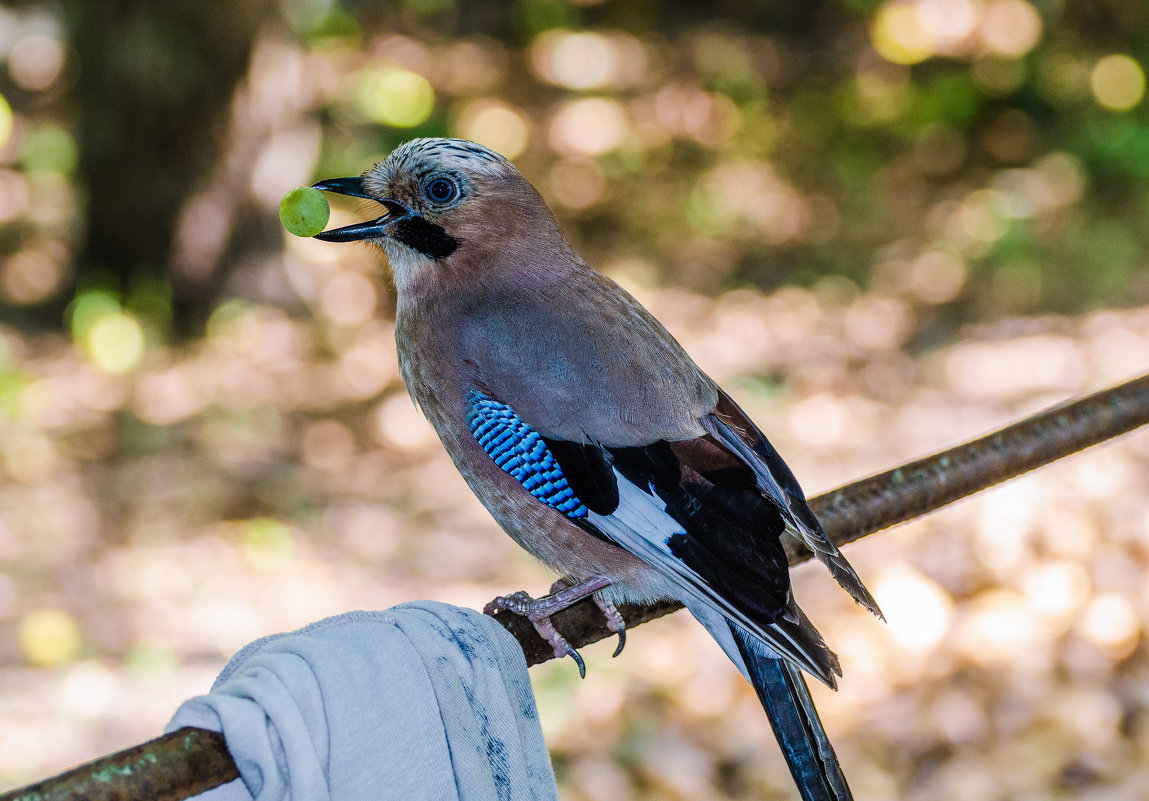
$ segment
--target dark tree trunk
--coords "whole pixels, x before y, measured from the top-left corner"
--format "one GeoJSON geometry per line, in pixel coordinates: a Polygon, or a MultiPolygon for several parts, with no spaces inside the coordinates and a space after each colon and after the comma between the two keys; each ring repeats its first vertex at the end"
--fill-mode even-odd
{"type": "Polygon", "coordinates": [[[176,330],[187,333],[201,322],[215,296],[217,277],[208,269],[196,280],[175,280],[170,272],[173,239],[182,207],[225,148],[231,98],[247,70],[256,30],[275,10],[269,0],[238,0],[198,2],[175,0],[68,0],[66,7],[71,43],[80,58],[80,79],[74,90],[80,118],[76,130],[80,155],[80,177],[87,194],[87,227],[77,261],[77,277],[81,284],[91,275],[107,275],[124,292],[143,277],[172,283],[176,330]]]}

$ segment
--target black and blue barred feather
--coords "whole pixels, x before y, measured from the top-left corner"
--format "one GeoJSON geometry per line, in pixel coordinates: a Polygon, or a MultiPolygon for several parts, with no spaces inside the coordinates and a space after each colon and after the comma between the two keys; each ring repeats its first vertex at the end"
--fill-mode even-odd
{"type": "Polygon", "coordinates": [[[575,494],[555,457],[544,438],[523,421],[512,408],[477,391],[472,391],[468,397],[468,424],[471,434],[496,465],[514,478],[537,499],[575,520],[585,518],[588,513],[587,507],[575,494]]]}

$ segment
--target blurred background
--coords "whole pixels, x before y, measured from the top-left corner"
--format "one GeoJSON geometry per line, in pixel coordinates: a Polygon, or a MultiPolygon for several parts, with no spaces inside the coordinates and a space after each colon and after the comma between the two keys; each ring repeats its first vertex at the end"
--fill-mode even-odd
{"type": "MultiPolygon", "coordinates": [[[[275,215],[283,192],[320,178],[359,174],[408,137],[449,135],[476,139],[514,159],[556,210],[582,255],[634,291],[759,421],[812,495],[1149,369],[1149,102],[1149,6],[1135,0],[820,0],[801,3],[555,0],[229,0],[51,0],[0,3],[0,786],[15,786],[156,735],[181,700],[204,691],[229,655],[249,640],[346,610],[431,598],[475,607],[508,590],[544,591],[553,578],[501,534],[466,489],[399,384],[392,335],[394,298],[386,271],[370,249],[291,238],[275,215]]],[[[798,598],[843,660],[841,692],[813,691],[859,799],[1143,799],[1149,782],[1149,435],[1137,433],[847,549],[890,619],[886,627],[865,616],[816,565],[794,571],[798,598]]],[[[587,680],[567,661],[532,669],[563,800],[792,799],[796,795],[754,694],[692,620],[678,614],[634,631],[623,656],[610,660],[611,643],[587,648],[587,680]]],[[[354,203],[337,206],[332,226],[364,218],[354,203]]]]}

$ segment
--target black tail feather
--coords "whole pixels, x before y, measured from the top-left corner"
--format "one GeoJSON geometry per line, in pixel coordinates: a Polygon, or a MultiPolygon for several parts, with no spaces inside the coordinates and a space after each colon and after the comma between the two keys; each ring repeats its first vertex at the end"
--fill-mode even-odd
{"type": "Polygon", "coordinates": [[[800,670],[787,661],[773,656],[754,636],[731,622],[730,627],[757,694],[766,712],[803,801],[852,801],[852,796],[833,749],[820,720],[800,670]]]}

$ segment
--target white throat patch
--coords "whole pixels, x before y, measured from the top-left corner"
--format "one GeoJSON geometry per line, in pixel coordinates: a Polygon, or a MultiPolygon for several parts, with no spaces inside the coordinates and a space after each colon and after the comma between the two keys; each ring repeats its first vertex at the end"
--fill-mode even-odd
{"type": "Polygon", "coordinates": [[[388,237],[377,240],[382,247],[389,261],[395,286],[400,298],[413,287],[415,276],[422,272],[435,269],[437,265],[434,260],[414,249],[388,237]]]}

